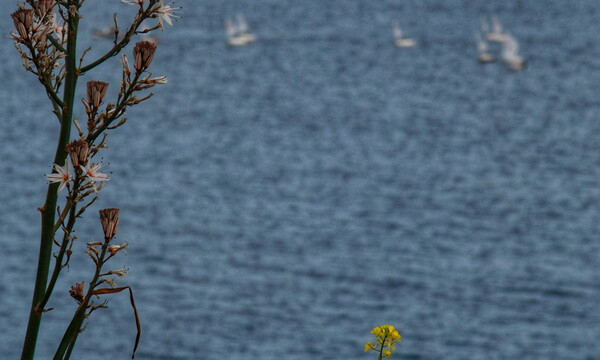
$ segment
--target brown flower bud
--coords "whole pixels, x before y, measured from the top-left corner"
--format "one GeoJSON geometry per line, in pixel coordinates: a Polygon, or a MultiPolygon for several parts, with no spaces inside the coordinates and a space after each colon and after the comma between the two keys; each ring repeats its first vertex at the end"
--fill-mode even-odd
{"type": "Polygon", "coordinates": [[[87,91],[88,99],[87,101],[90,106],[97,109],[103,100],[105,95],[107,91],[108,83],[99,81],[89,81],[87,84],[87,91]]]}
{"type": "Polygon", "coordinates": [[[100,220],[102,225],[106,240],[109,240],[113,238],[117,232],[119,220],[119,209],[115,208],[110,208],[108,209],[104,209],[99,211],[100,215],[100,220]]]}
{"type": "Polygon", "coordinates": [[[148,68],[153,59],[154,53],[156,49],[156,45],[154,43],[147,41],[141,41],[137,42],[133,50],[134,58],[134,66],[137,71],[140,71],[144,69],[148,68]]]}
{"type": "Polygon", "coordinates": [[[85,282],[81,282],[83,283],[76,283],[73,287],[72,285],[69,291],[69,293],[80,305],[84,298],[84,290],[85,282]]]}
{"type": "Polygon", "coordinates": [[[81,165],[86,166],[89,146],[86,140],[81,139],[79,140],[75,140],[66,145],[66,149],[69,154],[74,168],[77,169],[81,165]]]}
{"type": "Polygon", "coordinates": [[[27,39],[29,36],[29,32],[32,30],[34,10],[32,9],[27,9],[21,8],[11,14],[11,16],[13,19],[15,27],[22,39],[27,39]]]}
{"type": "Polygon", "coordinates": [[[48,14],[50,10],[54,7],[56,1],[52,0],[37,0],[35,4],[36,7],[40,13],[41,16],[48,14]]]}

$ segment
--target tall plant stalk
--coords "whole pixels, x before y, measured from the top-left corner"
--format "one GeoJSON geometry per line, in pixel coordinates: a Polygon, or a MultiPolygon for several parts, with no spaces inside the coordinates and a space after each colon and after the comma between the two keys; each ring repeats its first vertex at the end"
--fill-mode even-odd
{"type": "MultiPolygon", "coordinates": [[[[33,360],[42,318],[52,294],[62,269],[68,265],[72,253],[71,249],[76,237],[72,234],[76,221],[97,199],[98,192],[110,178],[100,172],[101,162],[94,163],[93,159],[106,145],[107,131],[115,129],[126,123],[125,113],[128,108],[150,98],[152,93],[137,97],[139,92],[167,82],[166,77],[152,77],[148,71],[157,45],[146,41],[137,42],[133,50],[133,72],[126,57],[122,56],[122,78],[116,102],[104,104],[104,98],[109,84],[101,81],[87,82],[87,99],[82,99],[88,125],[84,130],[74,118],[75,94],[80,73],[91,71],[103,62],[119,54],[130,42],[133,36],[164,28],[163,21],[171,25],[177,9],[163,4],[163,0],[131,0],[122,2],[139,7],[137,13],[126,30],[121,34],[115,13],[113,46],[102,56],[84,65],[87,50],[78,55],[77,44],[81,8],[86,0],[26,0],[12,15],[16,30],[11,35],[26,70],[36,75],[52,104],[60,127],[53,163],[53,173],[46,176],[49,181],[44,205],[39,208],[41,215],[41,231],[38,263],[28,323],[22,350],[21,360],[33,360]],[[141,31],[142,22],[158,18],[157,25],[141,31]],[[65,187],[68,192],[61,209],[58,195],[65,187]],[[77,129],[80,138],[71,140],[72,125],[77,129]],[[58,229],[62,231],[62,238],[59,242],[56,237],[58,229]],[[54,251],[54,270],[49,273],[54,251]]],[[[95,310],[107,307],[105,302],[95,304],[93,298],[128,290],[136,319],[137,334],[133,354],[137,347],[141,330],[132,290],[129,286],[116,286],[115,277],[124,277],[127,269],[103,270],[107,262],[129,244],[115,245],[114,240],[119,221],[119,209],[100,209],[100,219],[105,236],[103,241],[88,242],[86,253],[95,264],[95,271],[85,291],[85,282],[77,283],[69,292],[79,305],[59,342],[54,359],[69,360],[84,322],[95,310]]]]}
{"type": "MultiPolygon", "coordinates": [[[[42,302],[46,296],[48,276],[52,251],[55,221],[55,210],[57,206],[58,190],[58,183],[52,183],[48,185],[45,204],[40,209],[42,219],[39,258],[32,302],[26,334],[23,346],[21,360],[28,360],[33,359],[42,316],[44,310],[42,302]]],[[[68,32],[65,65],[66,74],[63,100],[62,117],[60,125],[60,133],[53,163],[63,167],[66,159],[66,146],[70,140],[75,93],[78,76],[76,64],[77,44],[77,35],[79,16],[78,12],[69,11],[68,20],[68,32]]],[[[79,6],[72,1],[69,1],[69,6],[79,6]]]]}

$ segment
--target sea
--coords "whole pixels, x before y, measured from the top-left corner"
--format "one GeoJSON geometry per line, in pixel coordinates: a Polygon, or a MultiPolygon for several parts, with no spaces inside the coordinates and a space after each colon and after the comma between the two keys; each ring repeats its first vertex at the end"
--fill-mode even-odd
{"type": "MultiPolygon", "coordinates": [[[[50,359],[77,305],[67,292],[74,283],[90,281],[95,267],[85,252],[85,242],[102,240],[98,209],[120,208],[120,223],[114,243],[130,245],[107,264],[108,269],[129,268],[128,277],[115,279],[116,286],[131,286],[143,329],[135,359],[195,360],[230,359],[246,360],[375,359],[377,354],[363,352],[374,327],[391,323],[403,336],[391,358],[411,360],[600,360],[600,3],[596,0],[178,0],[169,6],[182,6],[180,19],[153,34],[160,42],[150,70],[154,76],[166,75],[169,83],[153,88],[154,97],[128,110],[126,124],[110,132],[97,158],[111,178],[76,224],[74,251],[47,306],[36,350],[36,359],[50,359]],[[502,62],[479,64],[475,34],[494,17],[517,41],[527,69],[510,71],[502,62]],[[245,46],[227,46],[224,23],[243,17],[257,40],[245,46]],[[418,46],[411,48],[394,47],[392,25],[395,21],[418,46]]],[[[16,360],[20,356],[33,290],[39,245],[40,217],[37,208],[43,205],[60,125],[36,76],[25,71],[8,35],[14,29],[10,14],[18,6],[0,8],[0,56],[0,134],[0,359],[16,360]]],[[[106,360],[131,358],[137,328],[127,291],[93,300],[109,307],[92,312],[79,338],[71,359],[106,360]]],[[[137,9],[119,1],[87,1],[83,3],[78,53],[91,46],[82,62],[87,64],[110,49],[111,39],[94,39],[92,30],[110,27],[116,12],[120,28],[125,28],[137,9]]],[[[85,81],[97,80],[110,82],[106,102],[115,102],[121,76],[121,61],[116,57],[80,77],[75,115],[84,125],[85,81]]],[[[490,52],[500,56],[500,44],[489,43],[490,52]]],[[[124,50],[131,62],[131,45],[124,50]]]]}

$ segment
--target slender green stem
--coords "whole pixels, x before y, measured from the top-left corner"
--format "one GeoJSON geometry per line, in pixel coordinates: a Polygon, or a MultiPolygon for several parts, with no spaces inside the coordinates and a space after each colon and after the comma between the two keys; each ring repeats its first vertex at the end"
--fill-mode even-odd
{"type": "Polygon", "coordinates": [[[382,360],[383,356],[383,352],[385,341],[387,337],[387,335],[386,334],[383,338],[382,343],[381,341],[380,349],[379,353],[378,360],[382,360]]]}
{"type": "MultiPolygon", "coordinates": [[[[53,359],[54,360],[68,360],[67,352],[70,346],[74,346],[74,344],[80,331],[81,326],[86,316],[86,312],[95,287],[98,283],[100,276],[101,269],[105,262],[105,258],[109,244],[109,240],[107,238],[102,246],[101,252],[96,265],[96,270],[93,278],[89,285],[87,293],[76,312],[67,329],[65,332],[53,359]]],[[[70,357],[70,351],[68,353],[70,357]]]]}
{"type": "Polygon", "coordinates": [[[66,330],[53,359],[54,360],[64,360],[70,344],[74,343],[79,332],[82,323],[85,317],[87,307],[88,299],[87,297],[80,305],[75,313],[71,322],[66,330]]]}
{"type": "Polygon", "coordinates": [[[53,291],[54,286],[63,267],[62,261],[68,245],[71,239],[70,234],[75,223],[76,217],[76,204],[73,204],[69,210],[69,218],[66,226],[65,227],[65,231],[59,252],[56,257],[54,268],[53,272],[46,290],[45,295],[41,302],[40,306],[44,307],[49,299],[53,291]]]}
{"type": "MultiPolygon", "coordinates": [[[[36,278],[28,325],[24,342],[21,360],[32,360],[34,355],[43,311],[42,302],[45,296],[53,243],[58,183],[53,183],[48,186],[45,205],[40,209],[42,217],[40,248],[36,278]]],[[[78,77],[76,53],[77,45],[77,30],[79,17],[78,10],[69,10],[68,26],[69,32],[67,43],[67,50],[65,62],[66,70],[65,85],[62,103],[63,107],[60,134],[54,159],[54,164],[63,165],[66,159],[66,152],[65,147],[70,139],[71,128],[75,90],[78,77]]],[[[76,9],[79,3],[74,0],[68,2],[76,9]]]]}
{"type": "Polygon", "coordinates": [[[76,340],[76,337],[69,345],[69,346],[65,355],[64,359],[69,359],[74,348],[76,340]]]}
{"type": "Polygon", "coordinates": [[[108,59],[119,54],[122,49],[131,41],[131,37],[135,34],[136,30],[147,17],[143,12],[142,16],[138,16],[133,24],[129,28],[126,32],[122,40],[117,43],[107,52],[99,58],[91,63],[81,67],[79,72],[84,73],[94,68],[102,63],[108,59]]]}

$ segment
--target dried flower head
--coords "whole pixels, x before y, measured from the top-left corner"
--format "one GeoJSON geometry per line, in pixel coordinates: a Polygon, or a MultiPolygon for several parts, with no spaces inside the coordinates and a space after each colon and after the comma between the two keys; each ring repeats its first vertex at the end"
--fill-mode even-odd
{"type": "Polygon", "coordinates": [[[33,24],[33,20],[34,10],[30,9],[21,8],[10,14],[13,19],[15,27],[18,33],[22,39],[27,39],[32,29],[33,24]]]}
{"type": "Polygon", "coordinates": [[[116,275],[119,277],[125,277],[127,274],[129,269],[125,267],[123,267],[123,268],[115,270],[111,270],[107,273],[112,275],[116,275]]]}
{"type": "Polygon", "coordinates": [[[154,53],[156,49],[156,45],[154,43],[147,41],[141,41],[137,42],[133,50],[134,60],[134,66],[137,71],[142,71],[148,68],[153,59],[154,53]]]}
{"type": "Polygon", "coordinates": [[[144,81],[146,83],[151,85],[160,84],[167,84],[167,77],[163,75],[163,76],[158,77],[150,78],[144,81]]]}
{"type": "Polygon", "coordinates": [[[117,231],[119,222],[119,209],[115,208],[111,208],[105,209],[99,211],[100,215],[100,219],[105,236],[105,239],[108,240],[112,239],[115,235],[117,231]]]}
{"type": "Polygon", "coordinates": [[[69,293],[80,305],[84,298],[84,290],[85,282],[81,282],[83,283],[76,283],[73,287],[72,285],[69,291],[69,293]]]}
{"type": "Polygon", "coordinates": [[[87,163],[87,159],[89,147],[87,141],[82,139],[78,140],[75,140],[68,144],[67,143],[66,149],[70,156],[73,167],[77,169],[80,165],[84,165],[87,163]]]}
{"type": "Polygon", "coordinates": [[[38,10],[40,14],[40,16],[44,16],[48,14],[50,10],[54,7],[56,1],[52,0],[38,0],[35,4],[35,5],[38,10]]]}
{"type": "Polygon", "coordinates": [[[121,245],[110,245],[108,248],[108,252],[113,256],[118,252],[124,249],[128,246],[128,243],[126,242],[121,245]]]}
{"type": "Polygon", "coordinates": [[[87,84],[87,91],[88,99],[87,101],[90,106],[97,109],[103,100],[107,90],[109,84],[105,82],[99,81],[89,81],[87,84]]]}

